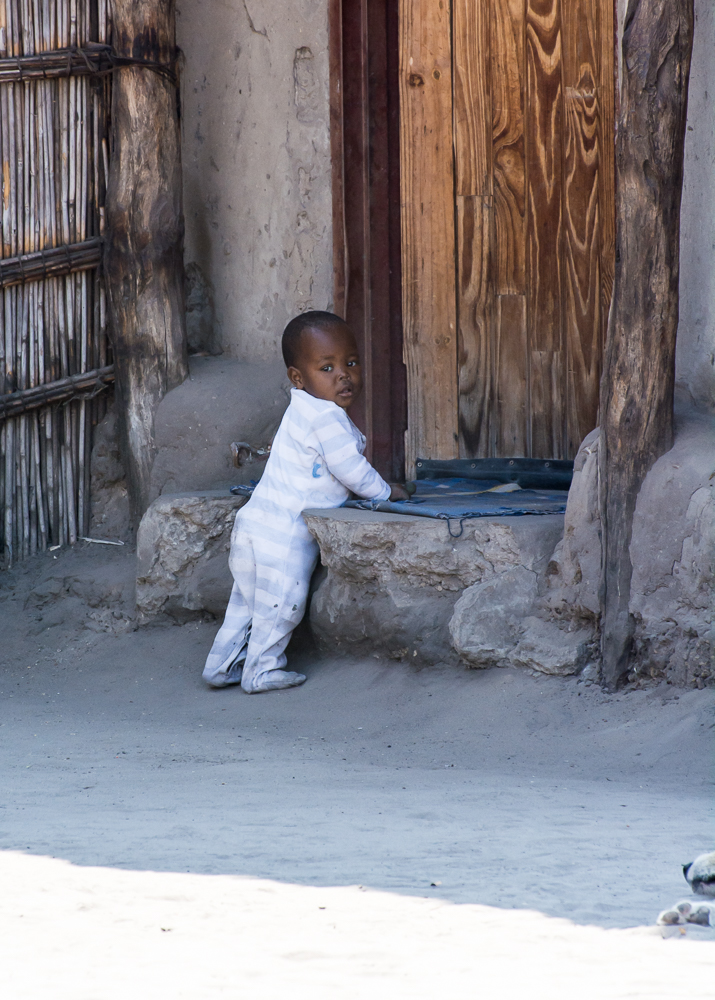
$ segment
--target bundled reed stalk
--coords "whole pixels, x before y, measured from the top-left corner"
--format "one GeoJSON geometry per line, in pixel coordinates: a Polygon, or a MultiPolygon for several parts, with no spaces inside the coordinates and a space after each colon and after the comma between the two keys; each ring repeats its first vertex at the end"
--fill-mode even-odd
{"type": "MultiPolygon", "coordinates": [[[[75,76],[13,79],[0,78],[0,163],[2,170],[2,201],[0,251],[0,395],[31,389],[111,364],[106,333],[106,306],[96,240],[102,233],[107,170],[107,113],[110,83],[108,77],[75,76]],[[83,242],[85,249],[61,249],[83,242]]],[[[6,566],[55,544],[73,543],[89,526],[89,462],[92,426],[103,416],[106,403],[102,396],[44,405],[0,419],[0,549],[6,566]]],[[[0,59],[33,56],[74,46],[111,42],[107,0],[0,0],[0,59]]]]}

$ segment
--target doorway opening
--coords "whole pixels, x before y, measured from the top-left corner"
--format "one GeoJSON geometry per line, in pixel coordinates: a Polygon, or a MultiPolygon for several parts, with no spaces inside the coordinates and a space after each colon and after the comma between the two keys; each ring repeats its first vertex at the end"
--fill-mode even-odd
{"type": "Polygon", "coordinates": [[[408,476],[417,459],[512,457],[569,459],[597,421],[601,363],[613,280],[615,245],[614,148],[614,25],[612,0],[444,0],[332,0],[331,15],[336,304],[362,339],[367,389],[359,421],[369,438],[372,459],[381,471],[397,475],[404,454],[408,476]]]}
{"type": "Polygon", "coordinates": [[[331,71],[331,128],[333,167],[333,206],[335,309],[353,328],[361,350],[365,382],[364,395],[350,415],[368,437],[367,457],[386,479],[394,481],[404,477],[404,446],[407,417],[406,398],[407,377],[403,360],[400,210],[398,20],[397,0],[330,0],[331,71]]]}

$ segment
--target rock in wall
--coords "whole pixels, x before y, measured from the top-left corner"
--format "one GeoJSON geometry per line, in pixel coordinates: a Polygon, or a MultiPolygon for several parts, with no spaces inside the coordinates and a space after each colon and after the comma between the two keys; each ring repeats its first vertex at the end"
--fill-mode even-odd
{"type": "Polygon", "coordinates": [[[693,417],[680,423],[674,447],[653,466],[640,492],[634,517],[631,556],[633,564],[630,610],[635,620],[634,646],[631,679],[643,676],[664,677],[675,684],[700,687],[715,679],[715,666],[713,662],[713,606],[715,595],[715,502],[713,496],[715,477],[715,420],[693,417]]]}
{"type": "MultiPolygon", "coordinates": [[[[677,416],[675,444],[650,470],[638,495],[630,551],[633,568],[629,609],[634,621],[634,637],[629,679],[636,682],[640,677],[661,678],[682,686],[701,686],[715,679],[713,660],[713,606],[715,595],[715,505],[712,492],[715,479],[715,422],[709,416],[693,413],[677,416]]],[[[594,643],[598,637],[599,585],[601,552],[598,507],[598,430],[584,440],[575,462],[575,472],[566,512],[564,538],[556,547],[546,573],[536,606],[538,617],[569,626],[591,629],[594,643]]]]}
{"type": "Polygon", "coordinates": [[[162,496],[151,505],[142,518],[137,535],[137,563],[136,602],[141,622],[165,614],[179,620],[187,620],[203,612],[220,616],[224,614],[232,584],[228,563],[231,532],[237,510],[246,502],[245,498],[232,496],[221,491],[207,491],[190,494],[162,496]]]}

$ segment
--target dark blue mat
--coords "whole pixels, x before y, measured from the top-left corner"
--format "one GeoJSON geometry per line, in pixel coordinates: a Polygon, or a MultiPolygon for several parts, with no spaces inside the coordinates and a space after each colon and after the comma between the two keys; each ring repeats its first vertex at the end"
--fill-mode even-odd
{"type": "MultiPolygon", "coordinates": [[[[449,520],[463,520],[469,518],[495,516],[516,516],[565,513],[568,494],[567,490],[514,489],[515,484],[505,484],[496,480],[448,479],[416,480],[416,493],[409,501],[393,501],[347,500],[344,507],[449,520]],[[503,492],[505,488],[513,491],[503,492]]],[[[251,496],[255,483],[249,486],[233,486],[230,491],[235,495],[251,496]]]]}
{"type": "Polygon", "coordinates": [[[461,519],[490,516],[516,516],[546,514],[561,514],[565,512],[568,491],[563,490],[517,489],[512,492],[503,492],[505,484],[492,480],[450,479],[417,480],[415,494],[410,500],[397,502],[385,501],[349,500],[343,505],[347,507],[443,519],[461,519]]]}

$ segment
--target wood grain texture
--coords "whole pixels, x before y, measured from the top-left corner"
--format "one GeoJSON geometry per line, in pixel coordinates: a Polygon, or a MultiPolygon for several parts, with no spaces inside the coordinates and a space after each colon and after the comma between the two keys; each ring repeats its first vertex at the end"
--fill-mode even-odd
{"type": "Polygon", "coordinates": [[[398,12],[392,0],[330,0],[333,183],[335,308],[353,328],[362,356],[365,391],[351,411],[351,417],[367,436],[366,456],[387,481],[398,481],[404,477],[404,436],[406,424],[406,381],[402,354],[400,230],[398,12]]]}
{"type": "Polygon", "coordinates": [[[524,456],[529,454],[529,370],[527,344],[526,205],[527,176],[526,161],[525,108],[527,97],[525,50],[525,0],[492,0],[490,21],[491,31],[490,74],[492,101],[491,125],[492,129],[494,210],[492,260],[495,307],[492,328],[494,365],[490,444],[490,453],[499,456],[524,456]]]}
{"type": "Polygon", "coordinates": [[[563,327],[566,356],[566,454],[574,454],[582,440],[597,424],[598,398],[603,346],[601,255],[602,240],[601,185],[603,136],[601,107],[602,89],[599,85],[601,54],[600,40],[603,3],[598,0],[582,0],[578,6],[563,5],[564,148],[563,304],[563,327]]]}
{"type": "MultiPolygon", "coordinates": [[[[573,457],[581,440],[597,423],[600,376],[614,262],[613,17],[612,0],[452,0],[454,191],[460,456],[529,455],[536,457],[573,457]]],[[[424,157],[429,115],[435,128],[443,106],[423,91],[430,65],[421,63],[410,93],[402,71],[403,117],[407,106],[410,135],[403,126],[403,205],[411,218],[403,221],[403,242],[413,281],[426,265],[427,229],[445,208],[447,162],[424,157]],[[425,204],[416,171],[443,173],[425,204]],[[409,174],[411,195],[404,183],[409,174]]],[[[422,281],[409,306],[424,308],[428,295],[435,315],[439,304],[431,286],[422,281]]],[[[420,4],[404,5],[402,23],[423,24],[420,4]]],[[[431,44],[439,47],[439,31],[431,30],[431,44]]],[[[413,362],[411,380],[426,377],[419,373],[413,362]]],[[[433,4],[430,17],[444,10],[433,4]]],[[[415,53],[403,51],[403,62],[415,53]]]]}
{"type": "Polygon", "coordinates": [[[457,296],[459,331],[459,455],[464,458],[487,457],[494,453],[495,418],[493,414],[493,388],[495,384],[495,374],[493,353],[494,293],[489,271],[493,215],[489,198],[458,196],[456,200],[458,281],[457,296]]]}
{"type": "Polygon", "coordinates": [[[408,425],[406,436],[406,475],[412,476],[415,457],[452,458],[458,456],[457,333],[455,283],[455,251],[450,0],[401,0],[399,29],[401,136],[400,140],[402,241],[404,357],[407,370],[408,425]]]}
{"type": "Polygon", "coordinates": [[[494,285],[496,294],[524,294],[526,284],[525,261],[526,244],[525,221],[526,168],[525,161],[524,106],[526,93],[524,35],[525,13],[523,0],[491,0],[491,36],[490,69],[492,104],[491,115],[492,123],[494,215],[494,285]]]}
{"type": "MultiPolygon", "coordinates": [[[[155,451],[153,428],[155,411],[164,394],[187,378],[188,370],[183,283],[183,220],[181,194],[181,151],[175,88],[163,77],[145,68],[132,66],[115,75],[112,93],[112,156],[107,194],[107,232],[104,261],[112,323],[114,357],[122,419],[132,517],[136,524],[150,502],[150,477],[155,451]]],[[[120,55],[166,63],[175,57],[174,0],[112,0],[113,44],[120,55]]]]}
{"type": "Polygon", "coordinates": [[[599,174],[599,188],[601,231],[601,298],[602,340],[605,349],[608,322],[613,290],[615,265],[616,198],[615,169],[615,113],[616,95],[615,72],[615,38],[614,5],[607,0],[603,0],[599,6],[600,46],[599,85],[601,124],[601,168],[599,174]]]}
{"type": "Polygon", "coordinates": [[[527,347],[527,300],[525,295],[501,295],[496,297],[495,324],[495,349],[494,437],[493,454],[506,457],[526,457],[528,453],[528,401],[525,389],[528,379],[529,359],[527,347]]]}
{"type": "Polygon", "coordinates": [[[474,196],[489,197],[492,193],[492,170],[491,99],[489,73],[490,51],[490,28],[489,5],[471,0],[453,0],[454,147],[455,151],[455,196],[474,196]]]}
{"type": "Polygon", "coordinates": [[[490,256],[493,240],[492,151],[490,64],[490,21],[488,4],[475,4],[469,0],[455,0],[453,7],[454,127],[456,209],[459,420],[459,453],[461,457],[489,456],[493,446],[489,437],[492,431],[491,408],[493,380],[493,287],[490,277],[490,256]]]}
{"type": "Polygon", "coordinates": [[[561,61],[561,25],[559,0],[527,0],[526,19],[526,44],[527,102],[529,110],[526,120],[527,201],[527,318],[531,354],[530,381],[530,429],[529,454],[535,457],[561,458],[564,453],[564,382],[562,370],[555,369],[563,361],[561,303],[562,177],[563,133],[561,61]]]}
{"type": "Polygon", "coordinates": [[[599,450],[600,511],[603,549],[601,595],[602,676],[607,688],[617,688],[628,672],[634,621],[629,611],[632,569],[630,550],[633,518],[638,494],[649,468],[672,445],[676,339],[679,305],[679,235],[688,85],[694,21],[693,0],[630,0],[624,26],[623,49],[623,80],[617,139],[617,249],[614,291],[601,386],[601,434],[599,450]]]}
{"type": "Polygon", "coordinates": [[[346,234],[345,259],[344,317],[354,332],[363,364],[363,392],[352,408],[352,418],[368,439],[367,457],[371,460],[373,396],[371,347],[372,343],[371,314],[371,248],[370,205],[371,201],[369,124],[370,110],[368,81],[367,0],[355,0],[343,5],[342,20],[343,38],[350,41],[350,45],[343,44],[342,62],[343,78],[343,206],[346,234]]]}

